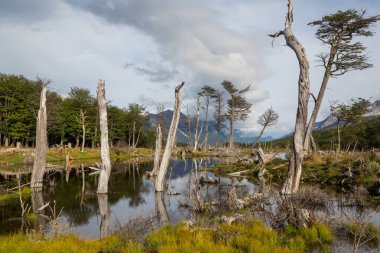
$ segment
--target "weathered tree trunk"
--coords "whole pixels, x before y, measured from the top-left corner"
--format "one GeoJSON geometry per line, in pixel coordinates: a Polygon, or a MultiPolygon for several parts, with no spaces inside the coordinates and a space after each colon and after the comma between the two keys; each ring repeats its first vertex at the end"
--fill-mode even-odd
{"type": "Polygon", "coordinates": [[[205,118],[206,124],[205,129],[206,127],[205,131],[205,135],[204,146],[207,151],[208,145],[208,113],[209,101],[207,98],[206,103],[206,107],[205,118]]]}
{"type": "Polygon", "coordinates": [[[102,162],[97,191],[98,194],[103,194],[101,193],[108,194],[108,183],[111,170],[110,155],[108,139],[107,111],[105,96],[105,84],[104,80],[99,80],[97,90],[98,109],[99,113],[99,118],[101,138],[101,156],[102,162]]]}
{"type": "Polygon", "coordinates": [[[323,99],[327,86],[329,79],[331,75],[331,71],[336,53],[336,49],[333,48],[335,47],[331,47],[330,51],[329,58],[325,71],[321,86],[319,92],[317,99],[315,100],[315,104],[310,118],[305,137],[304,145],[304,149],[306,153],[308,153],[310,148],[310,143],[312,136],[312,131],[320,109],[323,99]]]}
{"type": "Polygon", "coordinates": [[[195,128],[194,139],[194,143],[193,152],[196,152],[198,147],[199,140],[199,136],[200,134],[198,132],[200,116],[200,104],[201,106],[200,96],[198,96],[197,101],[197,106],[196,121],[195,128]]]}
{"type": "Polygon", "coordinates": [[[40,100],[40,108],[38,112],[37,124],[36,131],[36,139],[35,156],[32,175],[31,182],[31,187],[37,189],[42,188],[43,182],[43,176],[45,171],[45,167],[47,150],[47,125],[46,102],[46,95],[47,89],[44,85],[42,88],[40,100]]]}
{"type": "Polygon", "coordinates": [[[293,0],[288,0],[288,11],[285,24],[285,30],[279,32],[271,36],[275,38],[283,34],[287,44],[296,54],[299,64],[300,73],[298,83],[298,103],[295,128],[293,140],[292,154],[289,165],[288,175],[282,189],[282,194],[292,194],[298,191],[302,170],[302,165],[304,157],[304,141],[307,125],[307,109],[310,93],[309,65],[305,49],[292,32],[291,28],[293,20],[293,0]]]}
{"type": "Polygon", "coordinates": [[[173,116],[168,135],[165,149],[161,162],[160,167],[156,181],[155,187],[155,191],[160,192],[164,191],[164,180],[168,165],[170,160],[172,149],[174,145],[175,142],[177,129],[180,115],[181,94],[180,91],[183,86],[184,86],[184,82],[183,82],[175,88],[175,100],[173,116]]]}
{"type": "Polygon", "coordinates": [[[229,148],[232,149],[234,148],[234,123],[235,117],[233,108],[231,113],[230,120],[230,133],[229,148]]]}
{"type": "Polygon", "coordinates": [[[162,147],[162,135],[161,126],[159,125],[157,126],[156,137],[156,141],[155,152],[153,168],[151,172],[151,175],[156,176],[159,169],[160,163],[160,158],[162,147]]]}
{"type": "Polygon", "coordinates": [[[97,195],[98,199],[99,211],[101,216],[100,233],[100,238],[104,238],[108,236],[109,232],[110,216],[110,209],[108,201],[108,195],[106,194],[99,194],[97,195]]]}

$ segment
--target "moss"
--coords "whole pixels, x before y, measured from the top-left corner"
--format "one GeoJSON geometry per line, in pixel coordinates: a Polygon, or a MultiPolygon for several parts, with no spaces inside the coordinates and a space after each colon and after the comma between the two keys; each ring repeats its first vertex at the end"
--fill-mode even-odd
{"type": "MultiPolygon", "coordinates": [[[[5,193],[7,194],[1,194],[0,197],[0,204],[5,204],[11,202],[9,201],[14,201],[19,199],[19,195],[18,191],[14,191],[16,192],[5,193]]],[[[29,197],[31,193],[31,189],[28,187],[23,187],[21,191],[22,195],[23,198],[27,198],[29,197]]]]}

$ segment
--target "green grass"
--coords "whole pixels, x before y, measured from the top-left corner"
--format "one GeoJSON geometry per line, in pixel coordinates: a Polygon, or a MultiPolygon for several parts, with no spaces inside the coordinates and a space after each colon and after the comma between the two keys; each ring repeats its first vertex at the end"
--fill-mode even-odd
{"type": "Polygon", "coordinates": [[[216,252],[220,253],[227,252],[233,252],[284,253],[307,252],[318,243],[329,244],[332,240],[332,235],[330,230],[325,225],[319,224],[313,224],[310,228],[302,229],[297,229],[293,227],[289,227],[284,231],[278,232],[264,225],[263,221],[252,220],[242,223],[236,223],[231,225],[225,224],[218,225],[212,228],[200,228],[202,227],[189,228],[182,224],[165,226],[159,230],[148,235],[142,243],[125,242],[121,237],[116,234],[110,236],[104,239],[96,240],[90,240],[82,239],[74,235],[68,235],[52,237],[31,233],[27,234],[16,234],[0,237],[0,252],[9,253],[37,252],[41,253],[50,252],[58,253],[63,252],[145,252],[149,253],[194,252],[216,252]]]}

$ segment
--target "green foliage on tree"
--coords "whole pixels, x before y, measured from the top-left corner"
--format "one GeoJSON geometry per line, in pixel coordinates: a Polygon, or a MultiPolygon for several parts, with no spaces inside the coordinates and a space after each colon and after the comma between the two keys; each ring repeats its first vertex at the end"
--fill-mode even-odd
{"type": "Polygon", "coordinates": [[[226,113],[227,118],[230,122],[230,145],[229,143],[230,148],[233,148],[234,138],[234,122],[237,120],[243,120],[243,121],[247,119],[250,112],[251,105],[246,99],[243,95],[250,90],[250,85],[244,89],[238,90],[232,82],[224,80],[221,84],[230,96],[230,97],[227,101],[228,108],[227,109],[227,115],[226,113]]]}
{"type": "MultiPolygon", "coordinates": [[[[47,103],[48,137],[49,145],[67,145],[69,142],[78,146],[83,142],[82,136],[83,130],[82,126],[85,125],[85,140],[86,147],[94,147],[98,145],[99,140],[98,111],[95,97],[91,94],[90,90],[77,87],[72,87],[66,99],[55,92],[48,91],[47,96],[47,103]]],[[[11,145],[15,146],[17,142],[21,142],[25,146],[30,146],[34,145],[35,137],[36,119],[39,103],[42,80],[33,81],[21,76],[0,74],[0,145],[11,145]]],[[[127,110],[108,104],[108,113],[109,135],[111,146],[120,143],[126,145],[129,140],[133,141],[133,129],[135,126],[135,145],[139,146],[150,147],[154,144],[155,136],[155,131],[151,130],[146,117],[144,115],[145,107],[138,104],[130,104],[127,110]]]]}

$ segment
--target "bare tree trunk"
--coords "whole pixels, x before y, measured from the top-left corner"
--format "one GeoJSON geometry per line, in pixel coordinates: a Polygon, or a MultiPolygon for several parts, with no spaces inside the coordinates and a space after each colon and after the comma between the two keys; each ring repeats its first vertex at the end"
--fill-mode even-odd
{"type": "Polygon", "coordinates": [[[43,177],[45,170],[46,159],[47,149],[47,125],[46,102],[46,95],[47,89],[44,85],[42,88],[40,102],[40,108],[38,112],[36,135],[36,139],[35,156],[32,175],[31,182],[31,188],[42,188],[43,182],[43,177]]]}
{"type": "Polygon", "coordinates": [[[205,118],[206,124],[205,135],[204,146],[207,151],[208,145],[208,113],[209,101],[207,98],[206,103],[206,107],[205,118]]]}
{"type": "Polygon", "coordinates": [[[189,147],[190,149],[192,145],[192,141],[191,126],[191,120],[189,112],[188,105],[186,107],[187,112],[187,116],[188,130],[188,137],[189,143],[189,147]]]}
{"type": "Polygon", "coordinates": [[[98,102],[99,118],[101,138],[101,156],[102,162],[97,191],[98,194],[103,194],[101,193],[108,194],[108,183],[111,170],[110,155],[108,139],[107,111],[105,96],[105,80],[99,80],[97,90],[97,98],[98,102]]]}
{"type": "Polygon", "coordinates": [[[133,126],[132,139],[132,147],[134,150],[136,146],[135,141],[135,136],[136,126],[136,122],[133,122],[133,126]]]}
{"type": "MultiPolygon", "coordinates": [[[[259,135],[256,139],[252,147],[255,147],[256,145],[259,141],[263,134],[265,129],[266,129],[266,126],[264,126],[261,131],[259,135]]],[[[260,145],[259,146],[260,148],[260,145]]]]}
{"type": "Polygon", "coordinates": [[[229,148],[232,149],[234,148],[234,122],[235,118],[234,111],[232,108],[232,112],[230,118],[230,133],[229,148]]]}
{"type": "Polygon", "coordinates": [[[200,134],[198,134],[199,123],[200,117],[200,105],[201,101],[200,100],[200,96],[198,96],[197,100],[197,104],[196,121],[195,128],[194,139],[194,143],[193,152],[196,152],[198,147],[199,137],[200,134]]]}
{"type": "Polygon", "coordinates": [[[154,161],[153,168],[151,172],[152,175],[155,176],[156,176],[159,169],[160,163],[160,156],[162,148],[162,135],[161,126],[159,125],[157,126],[156,139],[156,143],[154,161]]]}
{"type": "Polygon", "coordinates": [[[80,123],[82,127],[82,141],[81,152],[85,151],[84,150],[85,142],[86,131],[85,120],[85,113],[82,108],[80,111],[80,123]]]}
{"type": "Polygon", "coordinates": [[[164,180],[168,165],[170,160],[172,149],[174,145],[175,142],[177,129],[180,115],[181,94],[180,91],[183,86],[184,86],[184,82],[183,82],[175,88],[175,100],[173,116],[168,135],[165,150],[161,161],[160,168],[158,174],[158,176],[156,180],[155,189],[158,193],[164,191],[164,180]]]}
{"type": "Polygon", "coordinates": [[[304,142],[307,124],[307,109],[310,93],[309,65],[305,49],[292,32],[291,28],[293,20],[293,0],[288,0],[288,11],[285,24],[285,30],[279,32],[271,36],[275,38],[283,34],[287,44],[296,54],[299,64],[300,71],[298,83],[298,103],[295,128],[293,140],[292,154],[289,165],[288,175],[282,189],[282,194],[292,194],[298,191],[302,170],[302,165],[304,157],[304,142]]]}
{"type": "Polygon", "coordinates": [[[101,216],[100,233],[100,238],[104,238],[108,236],[109,232],[110,216],[110,209],[108,201],[108,195],[104,194],[99,194],[97,195],[98,199],[99,211],[101,216]]]}

